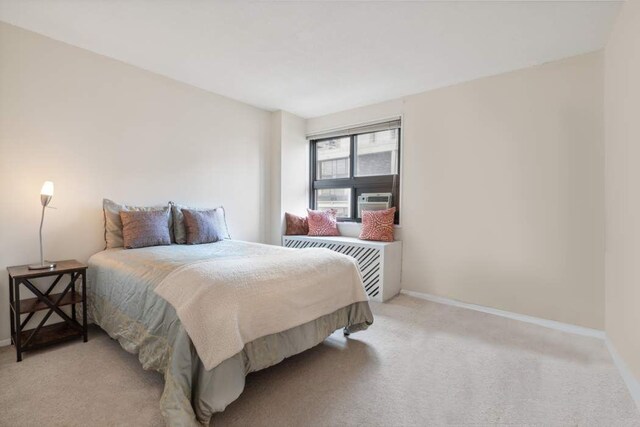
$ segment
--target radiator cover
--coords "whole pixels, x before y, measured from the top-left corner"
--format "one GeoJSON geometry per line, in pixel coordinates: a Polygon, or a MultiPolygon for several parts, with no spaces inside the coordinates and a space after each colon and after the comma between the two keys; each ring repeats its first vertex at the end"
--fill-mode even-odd
{"type": "Polygon", "coordinates": [[[385,301],[398,293],[400,288],[401,242],[390,242],[392,243],[362,241],[358,239],[345,237],[287,236],[283,236],[283,246],[290,248],[298,249],[318,247],[325,248],[353,257],[356,261],[362,277],[365,290],[370,299],[377,301],[385,301]]]}

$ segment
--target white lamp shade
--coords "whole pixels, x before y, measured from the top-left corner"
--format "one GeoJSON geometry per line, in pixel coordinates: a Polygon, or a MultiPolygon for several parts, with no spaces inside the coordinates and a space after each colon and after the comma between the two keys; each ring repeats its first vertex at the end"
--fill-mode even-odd
{"type": "Polygon", "coordinates": [[[54,186],[53,182],[49,181],[45,181],[43,185],[41,191],[41,195],[46,196],[53,196],[54,194],[54,186]]]}

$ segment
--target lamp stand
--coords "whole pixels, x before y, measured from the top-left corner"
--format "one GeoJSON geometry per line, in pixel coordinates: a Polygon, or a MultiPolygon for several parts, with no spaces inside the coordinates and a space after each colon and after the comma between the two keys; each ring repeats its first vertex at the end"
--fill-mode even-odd
{"type": "Polygon", "coordinates": [[[28,266],[28,270],[37,270],[52,269],[56,267],[56,264],[51,262],[45,261],[43,255],[42,232],[45,210],[49,202],[50,202],[51,196],[41,196],[41,201],[43,206],[40,227],[39,232],[40,254],[40,264],[33,264],[28,266]]]}

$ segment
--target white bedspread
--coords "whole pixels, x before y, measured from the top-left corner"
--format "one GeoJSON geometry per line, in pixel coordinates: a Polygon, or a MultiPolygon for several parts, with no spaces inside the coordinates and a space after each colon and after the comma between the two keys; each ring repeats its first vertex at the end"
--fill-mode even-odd
{"type": "Polygon", "coordinates": [[[175,309],[194,345],[206,369],[210,369],[242,350],[245,344],[264,336],[284,331],[321,317],[356,302],[368,300],[355,259],[326,249],[313,248],[296,250],[283,250],[273,254],[265,254],[246,257],[234,257],[197,261],[183,266],[172,272],[155,288],[155,292],[169,302],[175,309]]]}

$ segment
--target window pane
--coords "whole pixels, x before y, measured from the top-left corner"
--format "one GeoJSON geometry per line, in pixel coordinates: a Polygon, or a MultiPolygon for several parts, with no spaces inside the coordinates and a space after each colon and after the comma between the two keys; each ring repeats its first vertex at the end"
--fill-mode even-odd
{"type": "Polygon", "coordinates": [[[348,188],[344,189],[324,189],[316,190],[316,210],[337,209],[337,217],[344,218],[351,218],[351,189],[348,188]]]}
{"type": "Polygon", "coordinates": [[[398,174],[398,129],[388,130],[358,135],[356,137],[356,176],[389,175],[398,174]]]}
{"type": "Polygon", "coordinates": [[[316,145],[316,159],[317,163],[316,170],[316,179],[326,179],[349,178],[350,170],[349,171],[350,163],[349,157],[350,155],[350,139],[346,137],[317,142],[316,145]]]}

